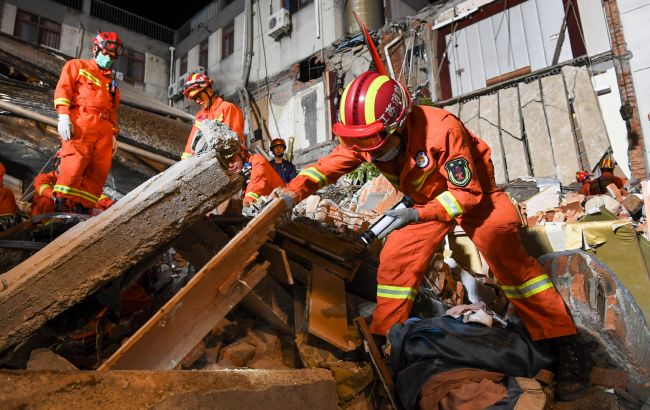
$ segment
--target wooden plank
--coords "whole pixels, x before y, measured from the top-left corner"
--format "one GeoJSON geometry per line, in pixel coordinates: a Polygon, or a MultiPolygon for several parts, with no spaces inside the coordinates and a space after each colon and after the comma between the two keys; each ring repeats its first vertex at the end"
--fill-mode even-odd
{"type": "Polygon", "coordinates": [[[280,283],[286,285],[293,285],[294,283],[288,259],[285,251],[274,244],[270,243],[266,243],[260,250],[260,255],[271,263],[270,270],[270,274],[280,283]]]}
{"type": "Polygon", "coordinates": [[[290,314],[293,308],[293,297],[285,290],[270,275],[261,281],[251,292],[246,295],[242,301],[242,307],[265,320],[274,327],[289,334],[293,334],[294,330],[290,325],[290,314]]]}
{"type": "Polygon", "coordinates": [[[589,74],[586,67],[581,67],[563,66],[562,71],[566,83],[568,99],[574,103],[572,103],[575,113],[575,117],[584,146],[589,164],[592,169],[597,165],[600,159],[610,146],[609,140],[600,108],[589,74]]]}
{"type": "Polygon", "coordinates": [[[18,266],[2,275],[6,286],[0,293],[0,352],[23,341],[50,319],[82,300],[108,282],[118,277],[158,250],[160,246],[169,243],[181,232],[239,189],[241,185],[241,178],[227,175],[214,155],[204,154],[182,161],[150,179],[131,192],[106,211],[72,228],[18,266]]]}
{"type": "Polygon", "coordinates": [[[507,183],[505,164],[499,129],[499,120],[498,95],[495,93],[488,95],[484,95],[479,98],[479,118],[478,122],[479,132],[477,135],[487,143],[491,151],[491,157],[494,167],[495,179],[498,185],[507,183]]]}
{"type": "Polygon", "coordinates": [[[580,169],[579,154],[577,147],[570,116],[571,116],[565,90],[563,77],[560,74],[541,78],[542,93],[544,105],[552,146],[553,152],[556,162],[556,169],[558,178],[563,185],[567,185],[575,181],[575,172],[580,169]]]}
{"type": "Polygon", "coordinates": [[[181,234],[174,243],[174,249],[178,252],[193,265],[197,270],[200,269],[226,245],[230,239],[220,228],[205,218],[201,218],[198,222],[181,234]]]}
{"type": "Polygon", "coordinates": [[[99,369],[105,370],[112,369],[129,369],[172,370],[183,358],[245,295],[261,278],[270,263],[266,262],[243,277],[239,277],[247,262],[255,255],[262,244],[268,240],[277,220],[287,208],[281,199],[276,199],[270,204],[239,233],[191,279],[189,283],[171,299],[141,328],[122,345],[99,369]]]}
{"type": "Polygon", "coordinates": [[[528,158],[522,135],[522,122],[520,113],[519,98],[517,87],[511,87],[498,90],[499,111],[501,138],[505,155],[505,159],[508,172],[508,181],[516,180],[519,177],[532,176],[528,164],[528,158]]]}
{"type": "Polygon", "coordinates": [[[280,246],[286,251],[290,258],[312,269],[317,266],[324,269],[329,272],[334,274],[344,280],[351,280],[354,276],[359,266],[358,262],[351,268],[339,265],[306,249],[301,245],[287,239],[280,240],[280,246]]]}
{"type": "Polygon", "coordinates": [[[523,83],[518,83],[521,109],[532,164],[533,175],[537,177],[552,177],[556,176],[555,162],[552,153],[550,137],[548,131],[546,119],[541,99],[541,92],[538,80],[527,84],[523,83]]]}
{"type": "Polygon", "coordinates": [[[311,272],[308,295],[308,307],[309,311],[308,332],[345,351],[352,351],[355,347],[348,334],[345,287],[344,281],[316,265],[311,272]]]}

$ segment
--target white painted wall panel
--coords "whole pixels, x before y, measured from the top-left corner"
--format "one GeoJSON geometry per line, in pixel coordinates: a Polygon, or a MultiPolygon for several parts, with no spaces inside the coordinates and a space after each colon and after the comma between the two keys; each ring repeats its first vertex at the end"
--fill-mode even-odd
{"type": "Polygon", "coordinates": [[[449,69],[449,73],[452,92],[452,95],[460,95],[460,90],[459,79],[457,76],[457,72],[458,68],[457,66],[456,47],[458,39],[458,32],[446,36],[446,41],[448,53],[449,69]]]}
{"type": "Polygon", "coordinates": [[[506,10],[506,14],[509,14],[508,19],[510,23],[510,40],[514,62],[515,70],[530,65],[525,34],[522,19],[521,6],[519,5],[506,10]]]}
{"type": "Polygon", "coordinates": [[[499,71],[497,56],[496,45],[494,41],[494,34],[491,19],[485,19],[478,22],[479,35],[481,39],[481,48],[483,64],[483,68],[486,80],[492,78],[496,77],[500,74],[499,71]]]}
{"type": "Polygon", "coordinates": [[[510,32],[508,28],[508,21],[506,13],[500,13],[491,17],[495,37],[499,70],[501,74],[510,72],[515,70],[511,44],[510,32]]]}
{"type": "Polygon", "coordinates": [[[460,94],[473,91],[471,76],[471,69],[469,61],[467,39],[466,34],[466,30],[460,30],[458,37],[458,46],[456,49],[456,55],[458,59],[457,63],[458,67],[458,77],[460,81],[460,94]]]}
{"type": "MultiPolygon", "coordinates": [[[[551,64],[558,38],[558,36],[562,23],[564,11],[562,0],[536,0],[537,9],[540,22],[544,47],[547,60],[547,65],[551,64]]],[[[560,55],[559,62],[570,60],[572,55],[568,33],[567,31],[560,55]]]]}
{"type": "Polygon", "coordinates": [[[8,3],[4,3],[4,7],[2,11],[2,23],[0,27],[0,31],[8,34],[13,35],[15,26],[15,22],[17,11],[17,6],[8,3]]]}
{"type": "Polygon", "coordinates": [[[466,28],[465,32],[468,57],[469,62],[468,67],[470,73],[470,77],[472,90],[476,90],[486,86],[485,75],[483,66],[484,66],[481,49],[481,40],[478,25],[476,24],[466,28]]]}
{"type": "Polygon", "coordinates": [[[577,0],[581,21],[584,23],[581,25],[588,55],[595,55],[610,50],[609,34],[605,18],[603,6],[600,1],[586,0],[577,0]]]}
{"type": "Polygon", "coordinates": [[[545,51],[536,3],[535,1],[528,1],[521,4],[522,17],[527,46],[529,59],[531,67],[531,72],[545,67],[547,59],[545,51]]]}

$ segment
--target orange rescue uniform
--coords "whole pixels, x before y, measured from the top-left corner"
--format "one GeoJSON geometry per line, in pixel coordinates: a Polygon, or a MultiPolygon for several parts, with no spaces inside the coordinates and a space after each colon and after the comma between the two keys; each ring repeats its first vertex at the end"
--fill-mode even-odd
{"type": "Polygon", "coordinates": [[[34,190],[35,190],[32,207],[31,215],[34,216],[42,214],[46,214],[53,213],[55,210],[53,190],[57,180],[57,171],[51,171],[53,172],[39,174],[34,181],[34,190]]]}
{"type": "Polygon", "coordinates": [[[253,154],[247,159],[251,164],[251,173],[250,180],[246,188],[243,200],[243,204],[254,202],[262,196],[268,196],[276,187],[286,187],[284,182],[266,158],[260,154],[253,154]]]}
{"type": "Polygon", "coordinates": [[[102,194],[96,204],[95,209],[97,209],[101,211],[105,211],[115,203],[110,197],[104,194],[102,194]]]}
{"type": "Polygon", "coordinates": [[[74,59],[67,62],[64,66],[54,94],[54,104],[58,114],[69,114],[73,125],[73,134],[70,141],[62,141],[60,173],[54,191],[58,197],[64,197],[81,204],[87,208],[92,208],[98,200],[111,167],[113,142],[113,136],[118,134],[117,119],[117,110],[120,100],[120,90],[112,86],[111,69],[100,69],[94,59],[84,60],[74,59]]]}
{"type": "Polygon", "coordinates": [[[579,193],[585,195],[596,195],[607,194],[607,186],[612,183],[616,185],[616,187],[620,189],[623,188],[626,182],[625,179],[615,176],[612,172],[606,171],[602,171],[600,177],[587,181],[579,188],[579,193]]]}
{"type": "Polygon", "coordinates": [[[13,193],[10,189],[4,187],[3,182],[5,174],[5,170],[4,165],[0,162],[0,217],[7,217],[14,216],[17,211],[17,206],[15,201],[15,197],[13,193]]]}
{"type": "MultiPolygon", "coordinates": [[[[423,106],[414,106],[402,129],[405,146],[400,155],[392,161],[374,163],[396,188],[413,198],[419,217],[419,223],[411,224],[389,234],[381,254],[378,275],[377,303],[371,327],[372,333],[385,335],[391,326],[407,319],[424,274],[428,271],[430,261],[447,233],[458,223],[467,233],[482,254],[532,336],[535,340],[575,334],[576,329],[557,290],[538,262],[525,251],[519,237],[520,220],[507,195],[497,189],[489,149],[486,143],[467,130],[457,118],[445,110],[423,106]]],[[[357,152],[339,145],[331,154],[301,172],[288,184],[287,189],[295,192],[301,200],[321,187],[356,169],[361,163],[374,161],[369,153],[357,152]]]]}
{"type": "Polygon", "coordinates": [[[244,124],[244,118],[240,109],[235,105],[220,98],[215,95],[212,102],[211,106],[206,109],[200,110],[196,115],[194,125],[191,131],[184,151],[181,157],[183,159],[190,157],[194,155],[195,138],[201,124],[207,120],[218,120],[226,125],[239,136],[242,146],[246,146],[246,142],[243,134],[244,124]]]}

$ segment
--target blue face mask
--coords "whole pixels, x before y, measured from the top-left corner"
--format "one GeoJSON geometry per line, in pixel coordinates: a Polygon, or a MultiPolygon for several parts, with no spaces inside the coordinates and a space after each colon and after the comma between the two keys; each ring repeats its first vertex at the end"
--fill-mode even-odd
{"type": "Polygon", "coordinates": [[[98,66],[103,69],[109,69],[112,65],[112,61],[110,57],[106,55],[105,55],[101,52],[99,52],[95,58],[95,60],[98,66]]]}

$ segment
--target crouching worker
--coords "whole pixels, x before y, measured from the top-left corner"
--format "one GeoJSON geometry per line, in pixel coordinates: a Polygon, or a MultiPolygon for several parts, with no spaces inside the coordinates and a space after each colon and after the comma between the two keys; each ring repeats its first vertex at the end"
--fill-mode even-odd
{"type": "Polygon", "coordinates": [[[458,224],[465,230],[486,260],[534,341],[550,339],[557,357],[558,396],[562,399],[571,400],[586,392],[589,385],[589,357],[577,341],[576,328],[559,293],[539,263],[525,251],[519,236],[520,219],[507,195],[496,187],[489,146],[465,127],[458,118],[443,109],[426,106],[412,106],[410,96],[404,86],[386,75],[368,70],[347,85],[342,96],[339,119],[332,129],[340,142],[333,152],[299,173],[281,193],[298,203],[323,186],[333,183],[365,162],[372,162],[394,186],[415,201],[415,207],[385,211],[396,220],[383,233],[387,238],[380,256],[378,274],[377,302],[370,329],[375,334],[383,338],[392,326],[407,320],[416,295],[434,254],[447,234],[458,224]]]}
{"type": "Polygon", "coordinates": [[[5,173],[5,166],[0,162],[0,232],[1,232],[14,226],[17,222],[16,216],[17,208],[13,191],[3,186],[5,173]]]}

